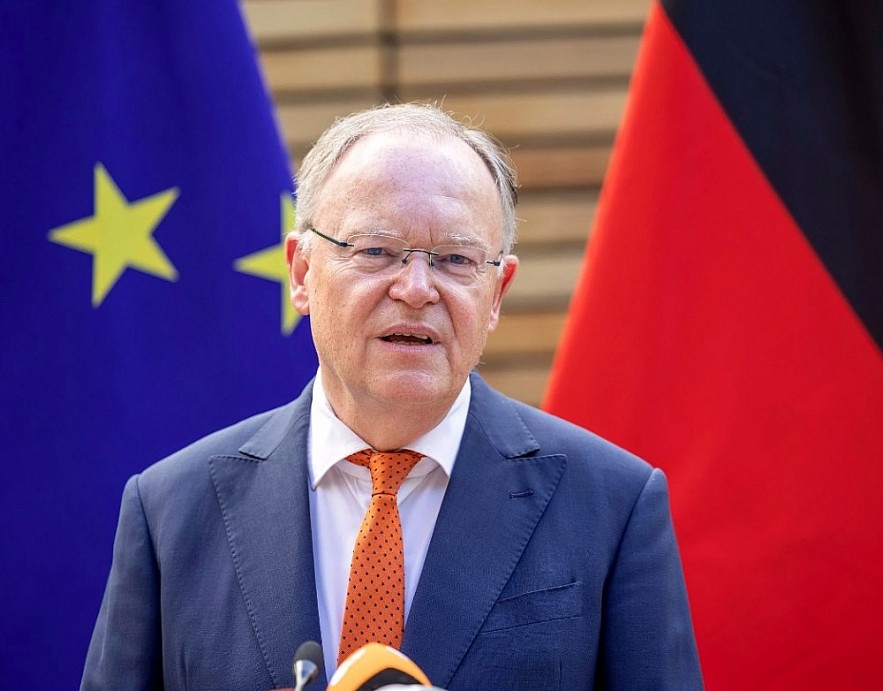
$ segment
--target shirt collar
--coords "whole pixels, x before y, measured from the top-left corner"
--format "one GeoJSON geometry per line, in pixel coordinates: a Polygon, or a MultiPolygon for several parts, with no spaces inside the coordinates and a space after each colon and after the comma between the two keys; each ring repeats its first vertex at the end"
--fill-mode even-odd
{"type": "MultiPolygon", "coordinates": [[[[318,369],[313,386],[309,434],[309,468],[311,488],[315,489],[330,469],[348,456],[369,446],[336,416],[323,389],[321,368],[318,369]]],[[[438,464],[450,478],[465,427],[471,396],[471,385],[468,378],[444,419],[434,428],[405,447],[426,456],[412,470],[410,476],[419,476],[427,474],[438,464]]]]}

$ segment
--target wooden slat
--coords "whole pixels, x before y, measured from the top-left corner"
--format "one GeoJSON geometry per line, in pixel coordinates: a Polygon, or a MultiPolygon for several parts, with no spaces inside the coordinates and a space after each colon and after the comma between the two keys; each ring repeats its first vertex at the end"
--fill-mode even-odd
{"type": "Polygon", "coordinates": [[[299,160],[323,131],[333,123],[337,117],[367,108],[382,101],[382,96],[378,93],[371,96],[355,97],[350,99],[321,102],[298,103],[288,104],[284,103],[277,105],[277,114],[284,137],[295,159],[299,160]]]}
{"type": "Polygon", "coordinates": [[[381,64],[381,50],[379,46],[365,45],[352,47],[335,47],[324,49],[274,51],[264,51],[261,57],[261,64],[270,90],[274,93],[304,91],[337,90],[369,87],[379,89],[382,83],[381,64]]]}
{"type": "Polygon", "coordinates": [[[514,311],[520,309],[524,310],[547,306],[562,308],[567,305],[581,267],[583,256],[583,252],[568,250],[553,252],[536,255],[525,252],[519,255],[520,261],[518,272],[506,299],[506,305],[514,311]]]}
{"type": "MultiPolygon", "coordinates": [[[[475,122],[512,146],[520,144],[530,138],[594,132],[608,133],[615,130],[624,106],[627,89],[623,86],[590,91],[586,89],[536,90],[529,93],[507,94],[494,93],[476,94],[460,94],[450,93],[444,97],[442,105],[447,110],[472,118],[475,122]]],[[[417,88],[403,88],[398,91],[404,101],[425,98],[427,93],[417,88]]]]}
{"type": "Polygon", "coordinates": [[[567,187],[600,187],[607,167],[610,153],[610,145],[585,145],[587,146],[531,148],[516,148],[511,151],[513,161],[516,166],[522,188],[526,190],[537,190],[567,187]]]}
{"type": "Polygon", "coordinates": [[[529,313],[508,313],[507,304],[504,300],[503,314],[496,330],[490,334],[485,350],[486,357],[496,357],[528,354],[533,355],[540,354],[549,355],[555,351],[562,331],[566,314],[565,310],[553,310],[529,313]]]}
{"type": "Polygon", "coordinates": [[[306,39],[310,40],[333,36],[365,35],[374,34],[379,31],[381,14],[380,4],[384,0],[298,0],[291,2],[280,0],[250,0],[240,3],[252,35],[260,43],[288,42],[306,39]]]}
{"type": "Polygon", "coordinates": [[[491,385],[507,395],[534,406],[540,405],[549,377],[549,365],[538,364],[526,367],[521,367],[516,369],[511,367],[497,368],[488,363],[486,367],[479,366],[478,370],[491,385]]]}
{"type": "Polygon", "coordinates": [[[427,83],[448,84],[497,81],[504,82],[533,79],[556,79],[594,77],[614,77],[627,79],[636,56],[639,38],[634,36],[579,38],[532,38],[515,41],[493,42],[463,42],[439,44],[404,44],[399,51],[398,77],[401,84],[406,87],[427,83]]]}
{"type": "Polygon", "coordinates": [[[519,218],[517,252],[535,245],[548,245],[556,243],[564,243],[577,244],[585,242],[593,225],[597,202],[597,193],[583,190],[573,192],[567,192],[551,194],[522,194],[518,207],[517,214],[519,218]]]}
{"type": "Polygon", "coordinates": [[[614,24],[643,22],[650,7],[650,0],[545,0],[541,2],[529,0],[395,0],[396,28],[401,31],[444,31],[470,29],[502,29],[516,27],[567,27],[577,24],[614,24]]]}

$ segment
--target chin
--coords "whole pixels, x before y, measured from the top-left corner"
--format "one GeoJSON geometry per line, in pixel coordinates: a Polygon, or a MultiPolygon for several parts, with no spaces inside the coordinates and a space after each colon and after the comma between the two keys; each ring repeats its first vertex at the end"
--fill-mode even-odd
{"type": "Polygon", "coordinates": [[[436,373],[424,371],[397,371],[384,374],[375,379],[371,388],[376,398],[397,403],[407,403],[415,405],[426,405],[437,404],[448,399],[451,395],[451,389],[455,388],[453,394],[454,398],[462,386],[454,387],[450,379],[450,375],[440,375],[436,373]]]}

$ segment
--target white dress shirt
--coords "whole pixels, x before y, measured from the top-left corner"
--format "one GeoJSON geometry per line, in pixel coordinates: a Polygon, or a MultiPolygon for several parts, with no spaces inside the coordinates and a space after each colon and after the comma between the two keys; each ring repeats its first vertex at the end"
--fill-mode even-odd
{"type": "MultiPolygon", "coordinates": [[[[310,487],[309,497],[320,629],[328,679],[335,670],[351,560],[356,536],[369,505],[372,485],[369,470],[346,461],[346,457],[370,446],[336,417],[322,386],[320,369],[314,381],[311,408],[308,456],[310,487]]],[[[471,387],[468,379],[447,415],[438,426],[405,447],[425,455],[406,477],[398,493],[404,547],[405,591],[405,615],[406,621],[464,430],[471,396],[471,387]]]]}

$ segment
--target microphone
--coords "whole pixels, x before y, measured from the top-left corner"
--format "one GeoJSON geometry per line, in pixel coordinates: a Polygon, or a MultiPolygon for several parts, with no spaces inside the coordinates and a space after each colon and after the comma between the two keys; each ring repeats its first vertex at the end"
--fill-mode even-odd
{"type": "Polygon", "coordinates": [[[339,667],[331,679],[326,691],[375,691],[385,686],[397,684],[430,686],[430,682],[426,676],[414,662],[394,648],[374,642],[363,646],[351,654],[339,667]]]}
{"type": "Polygon", "coordinates": [[[302,691],[310,683],[317,678],[322,669],[323,659],[321,646],[314,641],[306,641],[299,646],[295,654],[292,668],[295,682],[295,691],[302,691]]]}

